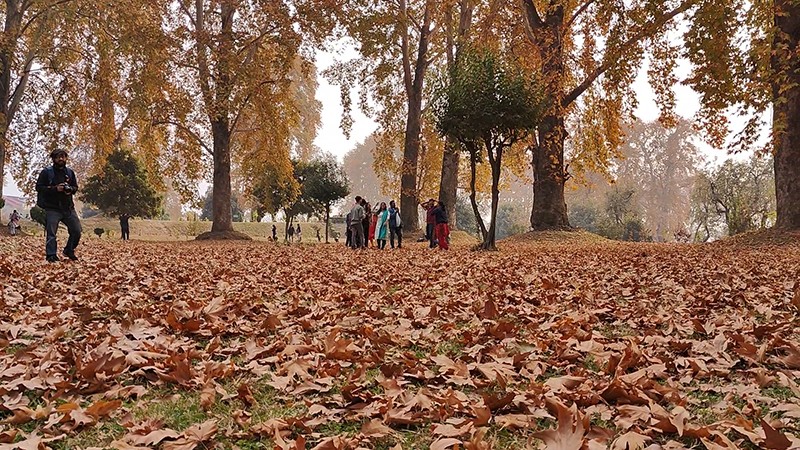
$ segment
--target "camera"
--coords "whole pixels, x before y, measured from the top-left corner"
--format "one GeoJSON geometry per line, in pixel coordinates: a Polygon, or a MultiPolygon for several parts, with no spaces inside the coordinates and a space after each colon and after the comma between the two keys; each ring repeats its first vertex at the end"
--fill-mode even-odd
{"type": "Polygon", "coordinates": [[[74,193],[75,189],[74,187],[68,184],[64,183],[63,186],[63,192],[67,194],[71,194],[74,193]]]}

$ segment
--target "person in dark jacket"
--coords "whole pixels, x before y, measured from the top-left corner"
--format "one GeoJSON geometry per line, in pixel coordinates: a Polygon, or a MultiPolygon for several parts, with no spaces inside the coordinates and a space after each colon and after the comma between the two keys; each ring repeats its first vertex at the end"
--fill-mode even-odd
{"type": "Polygon", "coordinates": [[[440,250],[449,250],[449,245],[448,241],[449,235],[449,229],[448,218],[444,202],[439,201],[438,203],[432,211],[435,221],[435,236],[440,250]]]}
{"type": "Polygon", "coordinates": [[[119,220],[121,229],[121,235],[123,240],[129,240],[130,236],[129,219],[130,221],[131,215],[124,213],[119,216],[119,220]]]}
{"type": "Polygon", "coordinates": [[[60,260],[57,254],[57,240],[56,235],[59,223],[63,222],[66,226],[68,231],[68,238],[62,253],[71,260],[78,260],[74,249],[79,245],[82,229],[80,221],[74,206],[73,196],[78,189],[78,184],[73,170],[66,166],[67,152],[61,148],[50,153],[53,165],[42,170],[38,177],[36,186],[37,194],[37,206],[45,210],[46,216],[46,261],[51,262],[56,262],[60,260]]]}

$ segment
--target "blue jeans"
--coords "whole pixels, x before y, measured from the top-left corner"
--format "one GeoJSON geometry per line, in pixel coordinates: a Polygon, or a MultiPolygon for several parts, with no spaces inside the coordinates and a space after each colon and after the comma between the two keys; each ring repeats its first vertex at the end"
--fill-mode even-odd
{"type": "Polygon", "coordinates": [[[80,221],[75,210],[65,211],[50,209],[46,209],[46,256],[57,256],[57,240],[56,235],[59,223],[62,222],[67,226],[69,236],[63,251],[68,254],[72,253],[77,246],[80,240],[82,229],[80,221]]]}

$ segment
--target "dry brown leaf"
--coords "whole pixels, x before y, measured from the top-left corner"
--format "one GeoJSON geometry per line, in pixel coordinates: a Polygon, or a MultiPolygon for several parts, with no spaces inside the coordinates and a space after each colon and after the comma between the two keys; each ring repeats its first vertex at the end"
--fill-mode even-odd
{"type": "Polygon", "coordinates": [[[454,438],[442,438],[432,442],[430,446],[430,450],[445,450],[458,445],[461,445],[462,441],[458,439],[454,438]]]}
{"type": "Polygon", "coordinates": [[[647,436],[631,431],[630,431],[618,437],[612,444],[612,449],[617,450],[639,450],[644,449],[647,442],[651,440],[651,438],[647,436]]]}
{"type": "Polygon", "coordinates": [[[548,450],[579,450],[583,447],[586,430],[574,404],[570,409],[557,401],[548,398],[547,402],[548,406],[556,411],[558,419],[558,426],[556,429],[533,433],[534,436],[542,440],[546,443],[548,450]]]}

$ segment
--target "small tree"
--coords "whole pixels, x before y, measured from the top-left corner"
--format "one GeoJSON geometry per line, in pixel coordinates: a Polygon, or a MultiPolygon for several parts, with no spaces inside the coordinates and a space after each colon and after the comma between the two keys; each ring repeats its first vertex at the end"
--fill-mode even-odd
{"type": "Polygon", "coordinates": [[[306,177],[301,187],[303,194],[316,203],[321,207],[325,214],[325,242],[329,243],[329,230],[330,210],[332,205],[338,201],[346,197],[350,192],[348,179],[341,165],[337,163],[334,159],[329,157],[309,163],[306,172],[306,177]]]}
{"type": "Polygon", "coordinates": [[[30,211],[30,216],[33,221],[39,224],[43,227],[47,226],[46,225],[46,213],[44,209],[37,206],[33,206],[30,211]]]}
{"type": "MultiPolygon", "coordinates": [[[[774,174],[772,170],[773,163],[771,159],[760,158],[756,156],[747,162],[737,162],[729,160],[716,169],[701,174],[697,180],[693,197],[694,220],[699,228],[709,228],[702,223],[710,220],[708,215],[715,215],[724,220],[729,236],[744,232],[767,227],[773,224],[776,216],[774,174]],[[707,213],[704,217],[703,212],[707,213]]],[[[712,234],[706,231],[706,240],[712,234]]]]}
{"type": "Polygon", "coordinates": [[[481,248],[487,250],[496,250],[496,221],[499,197],[499,185],[504,151],[528,137],[538,124],[543,108],[541,88],[537,80],[529,75],[512,60],[502,57],[496,51],[467,49],[459,58],[450,74],[446,87],[438,94],[434,107],[438,129],[441,134],[457,140],[469,154],[471,174],[471,200],[476,221],[480,228],[483,240],[481,248]],[[492,175],[490,225],[488,231],[478,211],[475,188],[476,165],[485,158],[489,161],[492,175]]]}
{"type": "Polygon", "coordinates": [[[160,213],[162,199],[148,179],[147,173],[142,164],[127,149],[117,149],[108,156],[105,164],[99,173],[88,178],[86,183],[81,192],[82,200],[95,206],[108,216],[118,216],[124,214],[146,218],[152,218],[160,213]]]}

